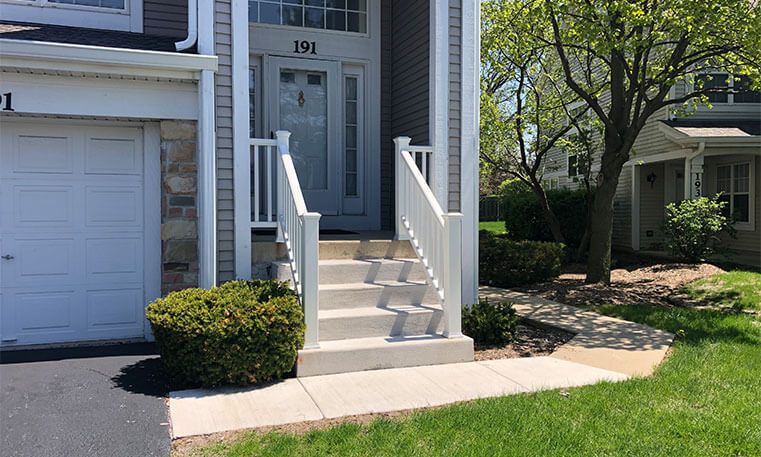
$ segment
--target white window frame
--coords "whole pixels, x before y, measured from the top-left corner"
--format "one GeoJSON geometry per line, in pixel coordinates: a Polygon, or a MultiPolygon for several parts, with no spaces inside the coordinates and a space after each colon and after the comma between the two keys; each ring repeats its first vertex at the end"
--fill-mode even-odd
{"type": "MultiPolygon", "coordinates": [[[[718,169],[722,167],[730,167],[730,191],[723,193],[729,196],[730,211],[730,215],[733,215],[734,198],[735,193],[734,189],[735,169],[736,165],[748,165],[749,171],[749,187],[748,194],[749,216],[748,221],[739,221],[734,224],[735,229],[741,231],[755,231],[755,158],[748,159],[716,164],[715,169],[714,184],[717,194],[719,193],[718,186],[718,169]]],[[[738,195],[743,195],[746,193],[738,193],[738,195]]]]}
{"type": "Polygon", "coordinates": [[[0,0],[2,6],[3,18],[11,21],[82,27],[143,33],[143,0],[124,0],[126,6],[122,9],[52,2],[48,0],[0,0]]]}
{"type": "Polygon", "coordinates": [[[366,3],[366,10],[364,11],[366,24],[365,25],[365,32],[356,32],[344,30],[336,30],[325,28],[312,28],[310,27],[268,23],[256,21],[251,21],[247,19],[250,27],[265,28],[306,32],[319,33],[355,37],[369,37],[372,23],[371,12],[375,11],[371,6],[372,0],[368,0],[366,3]]]}

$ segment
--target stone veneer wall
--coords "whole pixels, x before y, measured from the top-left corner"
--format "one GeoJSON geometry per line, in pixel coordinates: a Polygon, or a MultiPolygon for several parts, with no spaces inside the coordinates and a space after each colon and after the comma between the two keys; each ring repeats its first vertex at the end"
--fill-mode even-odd
{"type": "Polygon", "coordinates": [[[160,126],[161,134],[161,178],[162,182],[161,209],[162,213],[161,224],[162,256],[162,294],[191,287],[198,286],[198,266],[197,191],[197,164],[196,123],[192,121],[162,121],[160,126]]]}

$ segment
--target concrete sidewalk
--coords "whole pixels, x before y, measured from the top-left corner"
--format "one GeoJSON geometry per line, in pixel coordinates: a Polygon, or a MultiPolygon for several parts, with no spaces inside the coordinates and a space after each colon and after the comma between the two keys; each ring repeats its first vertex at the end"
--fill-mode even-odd
{"type": "Polygon", "coordinates": [[[619,381],[627,379],[626,375],[550,357],[536,357],[368,371],[291,379],[271,385],[251,388],[208,390],[189,390],[170,393],[169,405],[173,438],[178,438],[227,431],[358,415],[423,408],[482,398],[495,397],[556,388],[573,387],[605,381],[619,381]]]}
{"type": "Polygon", "coordinates": [[[581,386],[606,381],[621,381],[633,376],[649,375],[665,357],[674,335],[642,325],[601,315],[525,294],[496,288],[481,288],[481,295],[494,301],[513,301],[518,314],[529,320],[573,332],[575,336],[550,356],[389,369],[290,379],[272,385],[235,389],[189,390],[170,393],[169,407],[173,438],[358,415],[423,408],[482,398],[503,396],[549,389],[581,386]]]}

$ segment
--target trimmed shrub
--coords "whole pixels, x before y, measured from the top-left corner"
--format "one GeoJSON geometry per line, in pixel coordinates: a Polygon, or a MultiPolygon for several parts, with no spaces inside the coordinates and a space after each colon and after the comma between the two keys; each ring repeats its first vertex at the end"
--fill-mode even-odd
{"type": "Polygon", "coordinates": [[[668,248],[675,255],[688,262],[699,262],[714,252],[715,248],[720,241],[718,234],[723,231],[727,231],[733,236],[734,231],[723,212],[724,207],[727,203],[719,200],[719,195],[713,198],[703,197],[693,200],[684,200],[678,203],[671,203],[666,206],[666,216],[664,226],[664,232],[668,248]]]}
{"type": "Polygon", "coordinates": [[[513,308],[513,304],[508,302],[491,303],[486,300],[481,300],[476,304],[463,308],[462,315],[462,321],[463,333],[473,338],[475,344],[479,346],[485,346],[502,345],[512,341],[515,337],[517,326],[520,319],[513,308]]]}
{"type": "Polygon", "coordinates": [[[498,287],[507,288],[545,281],[560,275],[565,246],[561,243],[528,241],[516,241],[509,239],[507,235],[498,235],[485,231],[479,231],[479,277],[482,284],[498,287]]]}
{"type": "MultiPolygon", "coordinates": [[[[533,192],[524,185],[513,184],[504,188],[503,203],[503,208],[506,230],[510,238],[514,240],[547,241],[554,241],[553,237],[545,218],[537,197],[533,192]]],[[[546,191],[549,204],[559,221],[567,244],[574,247],[579,245],[583,236],[586,225],[587,203],[587,192],[583,190],[572,191],[564,189],[546,191]]]]}
{"type": "Polygon", "coordinates": [[[159,351],[173,387],[215,386],[223,384],[243,384],[266,381],[281,378],[293,369],[299,349],[303,347],[305,329],[303,312],[297,296],[284,282],[255,280],[229,282],[212,289],[188,289],[171,293],[147,306],[147,317],[151,324],[159,351]]]}

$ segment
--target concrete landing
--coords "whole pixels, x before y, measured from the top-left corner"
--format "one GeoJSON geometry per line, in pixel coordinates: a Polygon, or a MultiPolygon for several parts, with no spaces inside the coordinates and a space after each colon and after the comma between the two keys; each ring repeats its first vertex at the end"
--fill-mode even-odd
{"type": "Polygon", "coordinates": [[[169,403],[172,437],[177,438],[228,431],[358,415],[423,408],[482,398],[503,396],[555,388],[572,387],[607,381],[615,382],[627,379],[626,375],[549,357],[522,358],[344,373],[286,380],[272,385],[237,389],[189,390],[170,393],[169,403]]]}

